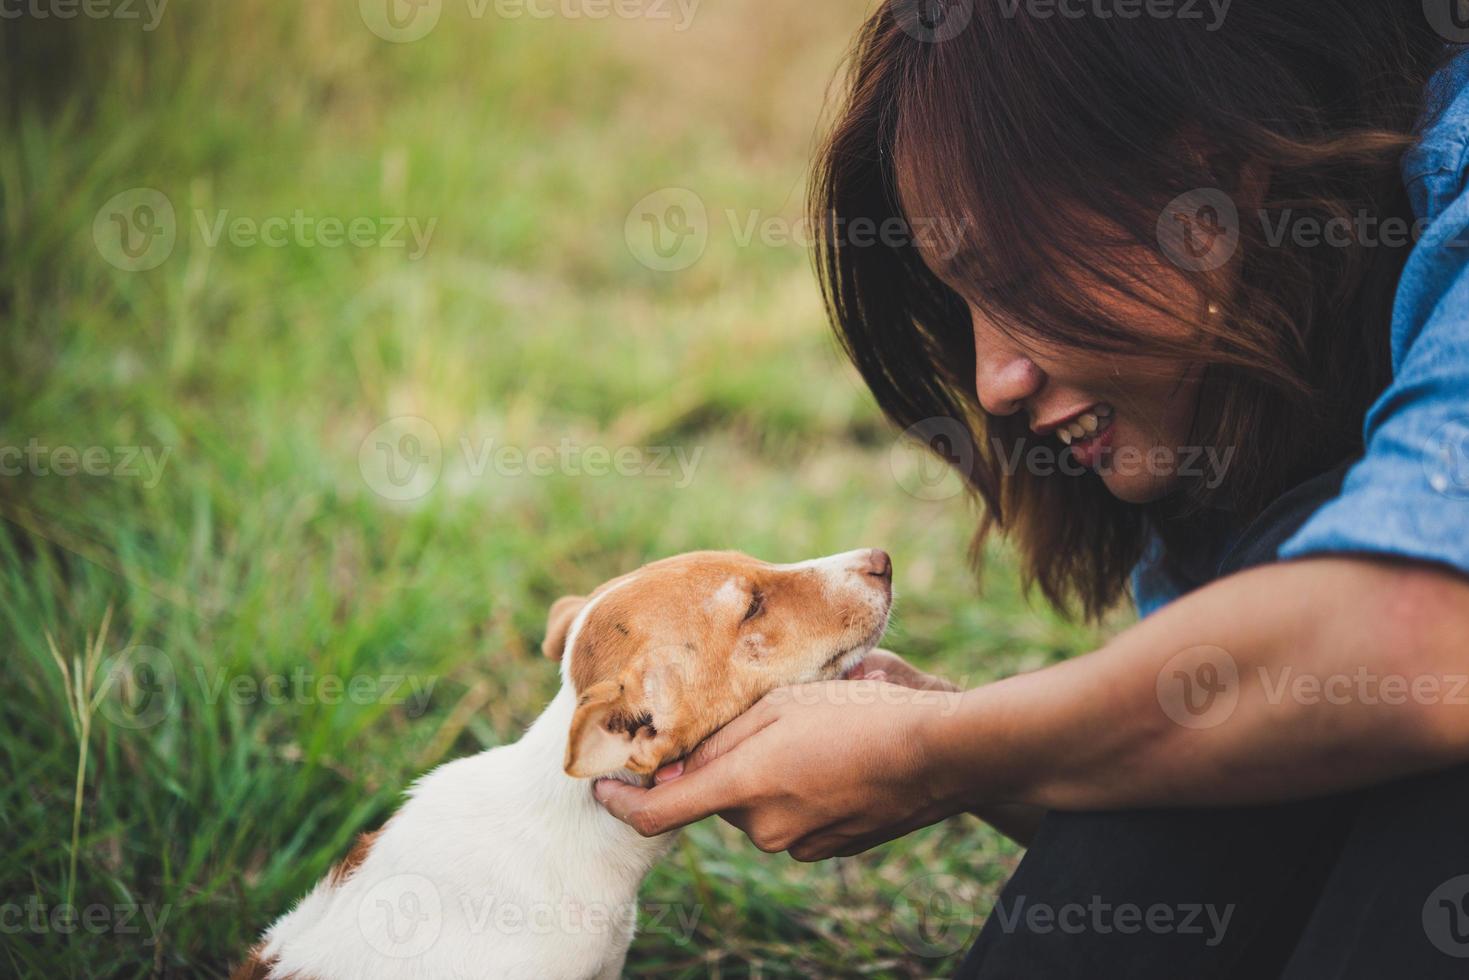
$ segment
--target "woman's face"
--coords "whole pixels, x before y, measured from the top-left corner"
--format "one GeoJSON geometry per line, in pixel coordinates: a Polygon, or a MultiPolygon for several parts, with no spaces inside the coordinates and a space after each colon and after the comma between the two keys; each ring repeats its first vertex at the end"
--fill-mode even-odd
{"type": "MultiPolygon", "coordinates": [[[[975,347],[974,384],[980,405],[990,416],[1021,416],[1031,432],[1018,461],[1047,467],[1036,474],[1064,479],[1090,469],[1098,474],[1111,494],[1128,503],[1145,503],[1164,497],[1180,480],[1180,470],[1197,465],[1200,454],[1189,446],[1202,372],[1199,364],[1165,356],[1101,352],[1041,339],[1032,331],[1007,330],[993,320],[971,299],[968,303],[975,347]]],[[[1090,256],[1093,268],[1054,269],[1041,279],[1084,300],[1084,307],[1113,323],[1125,324],[1142,347],[1192,340],[1216,312],[1206,309],[1199,284],[1153,249],[1131,243],[1122,229],[1078,209],[1071,218],[1087,239],[1107,245],[1090,256]],[[1108,276],[1095,270],[1096,262],[1106,262],[1108,276]]],[[[966,262],[952,240],[950,250],[945,254],[932,243],[919,243],[920,256],[935,276],[959,296],[977,296],[965,270],[984,264],[966,262]]],[[[922,209],[925,200],[909,186],[907,196],[922,209]]]]}
{"type": "MultiPolygon", "coordinates": [[[[1060,452],[1073,473],[1078,465],[1096,471],[1112,494],[1129,503],[1143,503],[1161,498],[1177,483],[1180,464],[1190,463],[1187,444],[1198,395],[1198,372],[1187,364],[1160,358],[1078,351],[1026,339],[1024,343],[989,321],[982,312],[970,307],[976,352],[975,381],[979,402],[987,413],[998,416],[1022,415],[1032,432],[1020,460],[1038,458],[1028,450],[1041,445],[1060,452]]],[[[1149,309],[1155,328],[1178,330],[1177,323],[1157,323],[1159,312],[1149,309]]]]}

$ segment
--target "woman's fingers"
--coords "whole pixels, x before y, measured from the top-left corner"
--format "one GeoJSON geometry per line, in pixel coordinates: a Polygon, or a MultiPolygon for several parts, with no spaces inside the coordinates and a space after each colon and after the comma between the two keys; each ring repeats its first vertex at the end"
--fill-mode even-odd
{"type": "Polygon", "coordinates": [[[736,747],[775,721],[779,715],[778,708],[765,698],[704,740],[686,759],[662,767],[655,775],[655,786],[648,789],[609,779],[599,780],[594,787],[594,795],[612,815],[627,823],[644,836],[655,836],[742,804],[745,780],[740,777],[741,763],[728,757],[736,747]]]}
{"type": "Polygon", "coordinates": [[[881,648],[872,650],[863,661],[847,675],[846,680],[880,680],[900,686],[918,690],[957,691],[958,687],[946,680],[918,669],[898,655],[881,648]]]}
{"type": "Polygon", "coordinates": [[[700,769],[726,754],[737,745],[773,722],[777,716],[776,710],[768,699],[763,699],[700,743],[686,758],[664,766],[655,773],[655,783],[660,784],[677,779],[700,769]]]}
{"type": "Polygon", "coordinates": [[[791,846],[789,853],[793,859],[806,863],[817,861],[832,857],[847,857],[859,854],[929,825],[930,821],[925,817],[901,822],[893,826],[874,831],[864,831],[850,821],[835,824],[809,834],[791,846]]]}
{"type": "Polygon", "coordinates": [[[594,786],[594,796],[613,816],[632,827],[644,837],[655,836],[682,827],[740,803],[739,782],[723,771],[725,765],[704,768],[651,788],[635,786],[612,779],[599,779],[594,786]]]}

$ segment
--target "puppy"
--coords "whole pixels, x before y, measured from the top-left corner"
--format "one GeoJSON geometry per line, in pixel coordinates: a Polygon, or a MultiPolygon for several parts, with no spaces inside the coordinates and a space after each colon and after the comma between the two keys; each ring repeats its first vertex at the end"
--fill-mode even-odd
{"type": "Polygon", "coordinates": [[[843,676],[879,642],[891,607],[891,562],[881,550],[862,550],[790,565],[771,565],[738,553],[695,553],[659,561],[607,583],[586,597],[562,597],[551,608],[543,651],[561,664],[562,689],[518,742],[439,766],[416,783],[403,807],[378,831],[362,835],[350,853],[299,904],[271,927],[234,977],[307,980],[486,977],[508,980],[577,980],[619,977],[636,925],[638,888],[651,866],[672,845],[672,833],[646,839],[604,811],[591,794],[591,780],[605,775],[647,785],[657,768],[684,755],[775,687],[843,676]]]}

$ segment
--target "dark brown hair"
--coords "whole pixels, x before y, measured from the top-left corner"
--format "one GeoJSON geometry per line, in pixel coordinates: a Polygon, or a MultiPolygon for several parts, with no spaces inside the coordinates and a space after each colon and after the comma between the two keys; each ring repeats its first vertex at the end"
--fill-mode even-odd
{"type": "Polygon", "coordinates": [[[1173,556],[1208,538],[1220,512],[1246,520],[1292,485],[1360,452],[1363,413],[1390,378],[1389,331],[1392,297],[1408,250],[1358,235],[1342,247],[1272,239],[1278,219],[1414,220],[1398,167],[1423,108],[1425,84],[1448,52],[1415,3],[1318,0],[1234,0],[1222,25],[1178,19],[1029,16],[1026,2],[888,0],[865,24],[853,52],[849,93],[814,169],[812,223],[823,231],[816,259],[828,307],[842,344],[889,418],[904,428],[938,417],[959,420],[970,435],[973,462],[962,475],[985,504],[974,552],[998,528],[1018,545],[1025,577],[1055,605],[1098,616],[1118,600],[1153,528],[1173,556]],[[1095,474],[1070,478],[1003,466],[1029,435],[1023,416],[988,416],[978,404],[974,378],[975,347],[967,300],[1017,338],[1087,350],[1160,355],[1204,366],[1191,444],[1234,449],[1229,475],[1217,488],[1189,479],[1158,503],[1134,507],[1112,497],[1095,474]],[[1239,242],[1227,267],[1187,274],[1201,297],[1224,311],[1181,338],[1143,337],[1098,295],[1163,307],[1134,271],[1139,247],[1168,262],[1158,223],[1171,201],[1213,188],[1240,206],[1239,242]],[[926,229],[948,233],[963,297],[926,267],[914,242],[926,229]],[[902,226],[911,234],[859,240],[851,229],[902,226]]]}

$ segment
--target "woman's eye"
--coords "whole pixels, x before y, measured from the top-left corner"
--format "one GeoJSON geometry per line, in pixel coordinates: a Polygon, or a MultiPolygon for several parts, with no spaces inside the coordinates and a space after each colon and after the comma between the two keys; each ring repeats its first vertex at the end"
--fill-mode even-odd
{"type": "Polygon", "coordinates": [[[750,604],[745,613],[743,621],[748,621],[758,615],[763,607],[764,599],[763,593],[755,592],[752,596],[750,604]]]}

